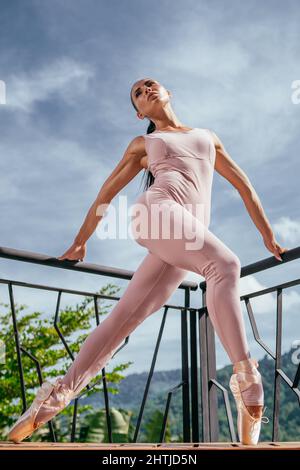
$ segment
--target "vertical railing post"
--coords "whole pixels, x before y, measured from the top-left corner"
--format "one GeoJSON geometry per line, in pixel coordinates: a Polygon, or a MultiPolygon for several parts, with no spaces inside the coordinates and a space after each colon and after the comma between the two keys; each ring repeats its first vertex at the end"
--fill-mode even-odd
{"type": "Polygon", "coordinates": [[[199,403],[198,380],[198,368],[197,345],[197,317],[196,315],[197,309],[191,309],[190,312],[190,370],[191,392],[191,413],[192,435],[192,442],[199,442],[199,403]]]}
{"type": "MultiPolygon", "coordinates": [[[[200,310],[199,315],[199,346],[200,368],[201,397],[201,404],[202,426],[202,442],[209,442],[210,431],[209,414],[208,384],[207,349],[206,326],[206,316],[205,312],[200,310]]],[[[204,303],[204,289],[200,286],[202,289],[202,306],[204,303]]]]}
{"type": "MultiPolygon", "coordinates": [[[[190,414],[189,391],[189,368],[188,349],[188,345],[187,312],[186,308],[181,308],[181,348],[182,370],[182,380],[183,384],[182,391],[182,406],[183,428],[183,442],[190,442],[191,438],[190,427],[190,414]]],[[[189,307],[190,303],[190,291],[188,287],[185,290],[185,302],[184,300],[185,307],[189,307]]]]}
{"type": "Polygon", "coordinates": [[[280,400],[280,393],[281,377],[278,371],[281,367],[281,361],[282,339],[282,289],[278,287],[277,292],[277,305],[276,328],[276,352],[275,365],[274,388],[274,395],[273,418],[273,422],[272,441],[279,441],[279,422],[280,400]]]}
{"type": "Polygon", "coordinates": [[[209,409],[210,431],[210,442],[217,442],[219,438],[218,408],[218,404],[217,389],[212,385],[211,379],[216,379],[216,362],[215,339],[215,334],[214,329],[210,320],[209,315],[207,318],[207,348],[208,370],[208,374],[209,380],[208,384],[209,402],[209,409]]]}
{"type": "MultiPolygon", "coordinates": [[[[200,311],[199,320],[199,338],[201,378],[201,399],[202,421],[202,438],[203,442],[214,442],[218,441],[219,430],[217,410],[218,408],[216,389],[212,386],[211,379],[216,379],[216,363],[215,340],[215,335],[213,327],[207,313],[200,311]]],[[[202,306],[206,308],[206,288],[200,285],[202,292],[202,306]]]]}
{"type": "Polygon", "coordinates": [[[8,285],[10,301],[11,310],[12,314],[14,337],[16,348],[18,366],[20,381],[21,388],[22,404],[23,405],[22,412],[23,413],[26,411],[27,407],[25,388],[24,376],[22,359],[21,354],[21,349],[20,344],[18,327],[15,309],[15,305],[12,285],[10,282],[8,285]]]}

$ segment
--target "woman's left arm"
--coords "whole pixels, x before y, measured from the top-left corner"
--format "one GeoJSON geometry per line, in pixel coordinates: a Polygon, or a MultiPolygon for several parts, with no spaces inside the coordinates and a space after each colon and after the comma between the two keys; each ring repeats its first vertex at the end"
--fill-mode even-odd
{"type": "Polygon", "coordinates": [[[213,139],[216,152],[215,167],[216,171],[229,181],[238,191],[254,223],[262,235],[264,243],[267,249],[273,253],[278,260],[283,261],[279,254],[288,250],[287,248],[283,248],[277,243],[270,223],[265,213],[259,198],[255,190],[248,177],[245,173],[229,155],[220,139],[214,132],[210,130],[213,139]]]}

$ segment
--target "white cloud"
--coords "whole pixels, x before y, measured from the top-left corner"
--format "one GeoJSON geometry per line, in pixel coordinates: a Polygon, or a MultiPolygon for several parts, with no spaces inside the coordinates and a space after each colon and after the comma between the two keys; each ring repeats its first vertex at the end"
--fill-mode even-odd
{"type": "MultiPolygon", "coordinates": [[[[291,103],[291,82],[297,75],[295,56],[298,41],[298,25],[291,19],[288,29],[290,41],[288,48],[280,39],[276,26],[280,20],[275,16],[256,23],[254,28],[251,22],[241,23],[239,28],[233,31],[224,25],[224,11],[220,8],[218,13],[208,7],[201,6],[198,11],[181,12],[184,17],[180,23],[169,27],[169,32],[175,30],[171,44],[163,48],[156,47],[154,70],[151,75],[158,78],[173,94],[173,104],[179,115],[184,116],[184,122],[197,125],[202,122],[204,127],[209,126],[219,134],[228,150],[241,164],[260,165],[265,162],[285,157],[288,146],[298,134],[299,122],[297,107],[291,103]],[[205,12],[207,21],[198,23],[203,8],[208,8],[205,12]],[[220,28],[221,33],[217,35],[212,33],[212,23],[214,32],[220,28]],[[237,32],[238,30],[247,40],[241,40],[237,32]],[[166,64],[162,69],[156,64],[166,64]],[[281,61],[276,60],[279,54],[281,61]]],[[[143,44],[142,60],[149,60],[143,44]]]]}
{"type": "MultiPolygon", "coordinates": [[[[256,297],[250,299],[252,308],[255,315],[260,314],[270,313],[275,308],[276,304],[275,294],[269,293],[264,295],[256,297]]],[[[253,276],[247,276],[240,279],[240,295],[244,295],[250,293],[259,291],[263,289],[267,288],[267,286],[263,285],[253,276]]]]}
{"type": "Polygon", "coordinates": [[[297,308],[297,311],[299,311],[300,303],[300,297],[299,293],[294,290],[288,290],[288,289],[284,291],[283,303],[283,307],[284,311],[290,311],[293,309],[297,308]]]}
{"type": "Polygon", "coordinates": [[[295,220],[293,220],[289,217],[283,216],[275,223],[273,225],[276,232],[284,241],[293,245],[298,245],[300,241],[300,219],[299,221],[295,220]]]}
{"type": "MultiPolygon", "coordinates": [[[[251,298],[250,300],[254,315],[276,313],[276,292],[274,292],[251,298]]],[[[240,296],[259,291],[270,287],[259,282],[255,276],[252,275],[240,278],[240,296]]],[[[284,312],[291,312],[296,308],[300,309],[300,295],[295,288],[291,288],[283,290],[283,308],[284,312]]],[[[201,282],[205,280],[202,276],[189,271],[185,279],[187,281],[201,282]]],[[[197,294],[201,290],[197,290],[192,296],[193,305],[198,307],[202,305],[197,294]]]]}
{"type": "MultiPolygon", "coordinates": [[[[35,2],[40,23],[24,19],[24,28],[40,35],[41,26],[45,33],[40,44],[31,42],[22,44],[24,53],[17,64],[14,51],[20,48],[20,35],[14,37],[15,30],[4,36],[11,47],[1,47],[1,73],[7,84],[7,105],[1,109],[21,110],[9,116],[0,143],[2,178],[1,187],[3,239],[5,245],[60,255],[67,247],[104,179],[113,168],[124,149],[123,139],[132,138],[131,130],[135,125],[138,133],[144,132],[149,121],[138,121],[129,100],[129,89],[134,80],[150,75],[172,90],[174,111],[185,124],[212,128],[219,134],[229,152],[246,171],[253,170],[253,183],[264,181],[264,188],[271,188],[275,179],[286,215],[297,203],[297,198],[284,196],[287,189],[296,194],[297,172],[293,171],[287,188],[284,179],[279,177],[276,159],[284,169],[298,167],[297,153],[290,151],[298,141],[299,106],[292,105],[290,84],[298,75],[299,29],[296,15],[283,8],[269,10],[258,2],[253,2],[250,22],[247,8],[220,4],[215,9],[209,3],[192,1],[189,8],[168,4],[157,12],[137,3],[137,15],[130,16],[125,8],[117,18],[112,8],[87,9],[55,2],[55,8],[35,2]],[[58,98],[65,104],[78,104],[71,109],[64,105],[53,120],[52,105],[58,98]],[[30,114],[39,102],[47,102],[41,114],[30,114]],[[77,60],[59,56],[61,50],[70,50],[77,60]],[[35,55],[35,65],[29,65],[26,59],[35,55]],[[269,171],[267,179],[261,170],[267,166],[269,171]],[[89,90],[90,80],[94,75],[97,79],[89,90]],[[83,93],[85,99],[78,103],[78,99],[83,93]],[[145,38],[137,44],[136,37],[145,38]],[[48,64],[37,68],[36,63],[48,64]]],[[[249,218],[238,193],[226,183],[216,187],[212,209],[214,213],[212,229],[233,251],[250,262],[269,255],[249,218]]],[[[135,270],[147,252],[133,241],[100,242],[95,235],[87,251],[92,262],[135,270]]],[[[268,313],[260,318],[267,332],[269,319],[276,314],[276,294],[250,299],[255,314],[268,313]]],[[[273,227],[293,246],[299,239],[299,222],[283,217],[273,227]]],[[[299,306],[299,295],[294,288],[284,291],[284,312],[295,313],[299,306]]],[[[54,285],[67,283],[74,288],[75,273],[49,269],[54,285]]],[[[30,278],[29,272],[39,280],[37,266],[31,265],[26,272],[22,263],[16,263],[8,277],[30,278]]],[[[241,294],[266,288],[253,275],[241,279],[241,294]]],[[[141,333],[150,330],[150,319],[135,336],[143,342],[147,352],[154,336],[141,333]]],[[[103,279],[81,275],[79,282],[97,288],[103,279]]],[[[168,330],[173,334],[178,328],[176,312],[170,312],[168,330]]],[[[201,306],[201,290],[191,293],[193,306],[201,306]]],[[[132,196],[139,183],[139,176],[124,192],[132,196]]],[[[201,282],[204,278],[190,271],[185,279],[201,282]]],[[[273,192],[267,191],[265,202],[272,201],[273,192]]],[[[173,342],[163,360],[174,353],[173,342]]],[[[46,271],[41,268],[40,275],[47,285],[46,271]]],[[[267,285],[276,284],[271,271],[267,285]]],[[[35,305],[36,300],[30,298],[28,293],[28,305],[35,305]]],[[[157,325],[158,316],[153,318],[153,333],[157,325]]],[[[143,371],[145,362],[144,356],[138,365],[143,371]]],[[[181,289],[176,296],[182,303],[183,293],[181,289]]],[[[293,315],[288,318],[294,332],[293,315]]],[[[293,273],[291,263],[285,266],[293,273]]]]}
{"type": "Polygon", "coordinates": [[[88,82],[94,73],[90,65],[83,64],[67,58],[61,58],[54,61],[45,67],[38,69],[31,73],[23,73],[16,75],[11,75],[7,81],[7,107],[18,108],[26,112],[31,112],[35,103],[39,101],[43,101],[48,99],[52,93],[59,93],[63,100],[71,104],[78,96],[86,91],[88,82]]]}
{"type": "MultiPolygon", "coordinates": [[[[276,313],[276,292],[266,294],[256,297],[250,299],[252,308],[255,316],[257,314],[276,313]]],[[[267,288],[268,286],[262,284],[253,276],[247,276],[240,279],[240,295],[244,295],[250,293],[259,291],[267,288]]],[[[283,292],[283,310],[285,313],[290,311],[296,307],[300,308],[300,296],[298,292],[294,289],[285,289],[283,292]]]]}

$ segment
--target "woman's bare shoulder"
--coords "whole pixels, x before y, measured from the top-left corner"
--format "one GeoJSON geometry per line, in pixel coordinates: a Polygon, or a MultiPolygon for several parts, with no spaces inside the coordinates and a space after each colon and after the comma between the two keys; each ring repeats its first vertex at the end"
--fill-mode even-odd
{"type": "Polygon", "coordinates": [[[128,145],[127,149],[129,152],[139,156],[142,156],[146,154],[145,144],[145,140],[143,135],[138,135],[132,139],[128,145]]]}
{"type": "Polygon", "coordinates": [[[209,132],[213,141],[215,148],[221,148],[223,145],[220,139],[216,133],[211,129],[207,128],[204,129],[209,132]]]}

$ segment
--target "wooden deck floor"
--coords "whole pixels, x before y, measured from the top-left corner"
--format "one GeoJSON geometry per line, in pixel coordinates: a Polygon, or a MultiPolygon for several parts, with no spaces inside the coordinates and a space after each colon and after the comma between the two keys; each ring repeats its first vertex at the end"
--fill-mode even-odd
{"type": "Polygon", "coordinates": [[[127,443],[123,444],[117,443],[113,444],[93,443],[68,443],[36,442],[22,442],[17,444],[10,442],[0,441],[0,450],[10,450],[14,451],[21,450],[63,450],[67,451],[84,450],[95,450],[99,451],[114,450],[154,450],[158,451],[163,450],[226,450],[271,450],[300,450],[300,442],[261,442],[255,446],[248,446],[237,443],[218,442],[214,443],[169,443],[164,444],[142,443],[127,443]]]}

